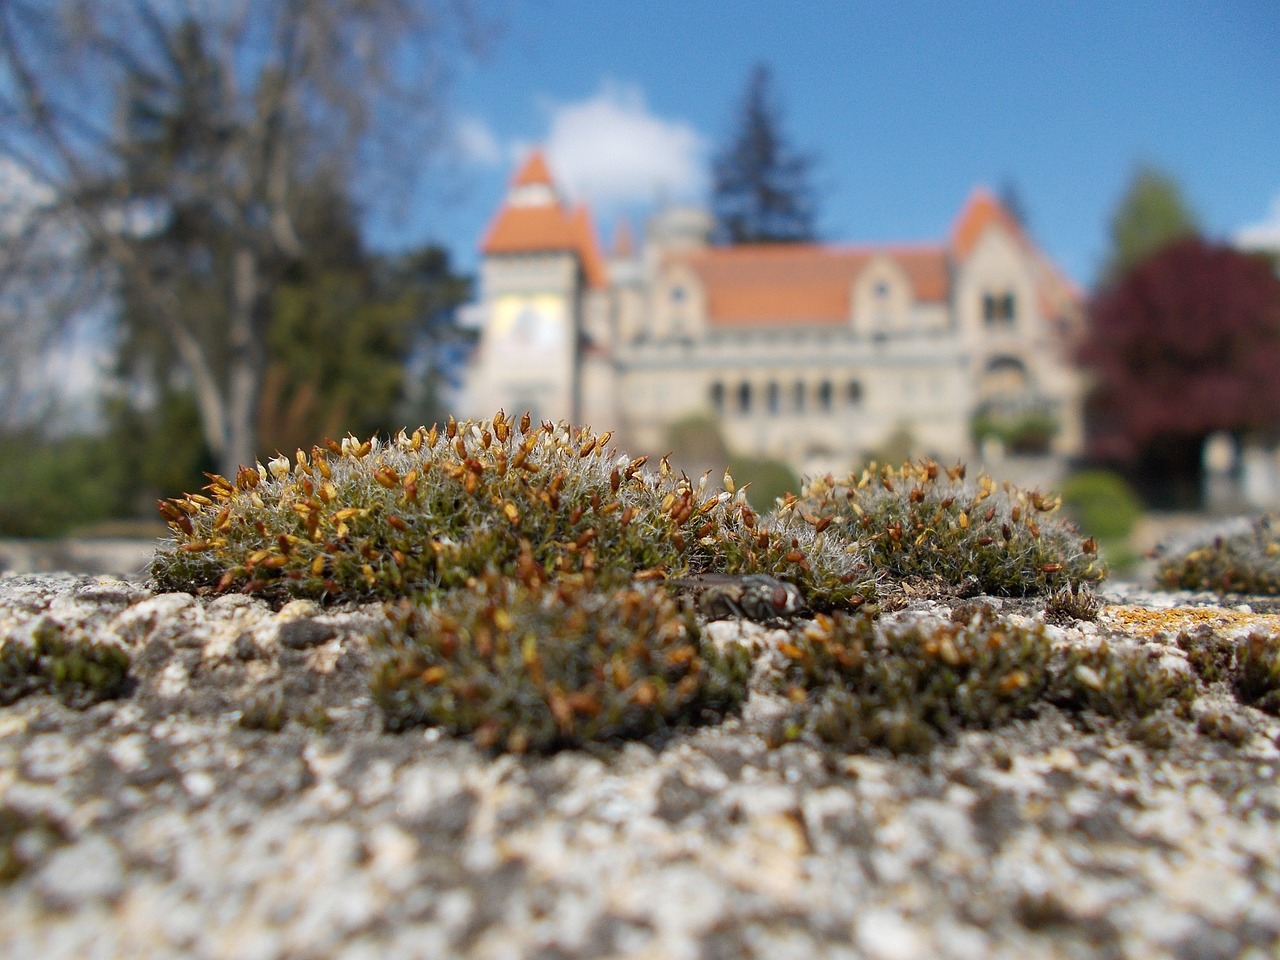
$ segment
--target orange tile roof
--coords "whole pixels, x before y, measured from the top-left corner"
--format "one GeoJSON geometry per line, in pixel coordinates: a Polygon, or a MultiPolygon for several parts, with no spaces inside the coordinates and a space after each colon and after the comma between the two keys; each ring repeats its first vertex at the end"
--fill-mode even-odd
{"type": "MultiPolygon", "coordinates": [[[[602,289],[607,283],[606,269],[586,207],[568,209],[553,197],[544,203],[524,204],[506,203],[497,213],[490,225],[481,244],[482,254],[489,255],[568,252],[577,254],[589,286],[602,289]]],[[[512,188],[534,185],[552,185],[545,162],[538,151],[534,151],[513,180],[512,188]]]]}
{"type": "Polygon", "coordinates": [[[949,293],[949,274],[946,253],[942,245],[848,248],[815,245],[779,244],[703,249],[679,258],[694,270],[706,290],[708,320],[714,325],[839,324],[849,322],[853,284],[861,270],[874,257],[881,254],[895,261],[908,276],[916,300],[943,301],[949,293]]]}
{"type": "Polygon", "coordinates": [[[538,184],[551,186],[553,182],[549,170],[542,152],[536,148],[531,150],[527,158],[512,179],[512,187],[524,186],[538,184]]]}
{"type": "Polygon", "coordinates": [[[1022,229],[1014,218],[992,193],[980,185],[972,191],[954,224],[951,235],[951,247],[958,259],[965,259],[970,255],[987,228],[993,225],[1003,226],[1018,242],[1026,244],[1027,240],[1022,229]]]}

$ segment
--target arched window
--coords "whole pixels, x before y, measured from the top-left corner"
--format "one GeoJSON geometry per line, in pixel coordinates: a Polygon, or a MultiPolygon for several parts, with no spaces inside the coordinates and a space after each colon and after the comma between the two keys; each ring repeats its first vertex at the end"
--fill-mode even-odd
{"type": "Polygon", "coordinates": [[[793,407],[796,412],[801,412],[805,409],[807,388],[804,380],[797,380],[793,385],[792,393],[793,397],[793,407]]]}
{"type": "Polygon", "coordinates": [[[751,408],[752,398],[752,389],[750,383],[745,381],[739,384],[737,391],[738,407],[739,412],[744,413],[749,413],[751,408]]]}
{"type": "Polygon", "coordinates": [[[774,381],[770,381],[766,387],[766,408],[769,414],[774,415],[780,413],[780,388],[778,383],[774,381]]]}

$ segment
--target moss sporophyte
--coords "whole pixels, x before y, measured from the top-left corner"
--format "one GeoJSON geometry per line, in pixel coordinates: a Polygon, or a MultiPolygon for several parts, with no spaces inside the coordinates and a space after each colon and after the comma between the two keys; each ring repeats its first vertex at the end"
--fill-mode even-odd
{"type": "Polygon", "coordinates": [[[705,475],[698,483],[675,473],[665,459],[649,470],[646,457],[630,458],[608,447],[610,435],[548,422],[533,426],[526,414],[517,424],[500,412],[491,420],[402,432],[391,442],[343,440],[239,471],[234,480],[214,476],[204,492],[162,502],[159,508],[174,535],[172,545],[156,554],[151,573],[159,588],[204,593],[249,592],[277,600],[301,596],[330,601],[416,597],[430,600],[492,572],[527,583],[570,582],[604,589],[633,582],[706,573],[767,574],[796,585],[812,607],[852,607],[874,597],[877,580],[855,541],[827,536],[793,512],[781,512],[767,521],[755,514],[740,490],[708,491],[705,475]]]}
{"type": "Polygon", "coordinates": [[[174,539],[153,561],[153,579],[160,589],[254,593],[271,600],[391,601],[372,688],[391,728],[434,724],[502,750],[543,750],[651,734],[724,716],[745,697],[750,663],[746,651],[717,652],[703,642],[693,611],[674,604],[667,587],[694,593],[702,617],[749,617],[786,623],[803,613],[818,613],[816,624],[787,643],[793,689],[813,692],[806,728],[825,739],[911,750],[958,726],[988,725],[1018,713],[1051,685],[1043,633],[992,624],[885,632],[869,614],[853,620],[847,612],[902,593],[902,583],[928,584],[941,594],[1068,595],[1087,608],[1080,589],[1103,576],[1094,544],[1054,517],[1057,500],[937,466],[931,460],[814,481],[760,517],[727,473],[721,491],[674,471],[665,458],[652,465],[609,448],[610,435],[548,422],[514,421],[500,411],[493,419],[404,432],[388,443],[351,437],[239,470],[234,480],[212,476],[206,490],[159,504],[174,539]]]}

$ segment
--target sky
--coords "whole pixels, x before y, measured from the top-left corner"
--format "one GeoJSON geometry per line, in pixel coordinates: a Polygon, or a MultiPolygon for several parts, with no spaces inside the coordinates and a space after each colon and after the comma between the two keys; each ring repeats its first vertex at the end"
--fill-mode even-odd
{"type": "Polygon", "coordinates": [[[432,239],[445,244],[463,269],[475,269],[479,238],[501,201],[514,166],[533,144],[542,146],[565,193],[590,205],[605,243],[620,215],[639,223],[655,203],[706,202],[710,156],[731,137],[749,70],[767,61],[783,111],[783,130],[793,147],[814,156],[821,239],[837,243],[940,240],[974,186],[1016,185],[1032,236],[1071,277],[1088,288],[1106,252],[1108,221],[1137,163],[1152,164],[1175,177],[1208,236],[1280,238],[1280,4],[1273,0],[1054,2],[883,3],[750,0],[733,1],[509,0],[502,6],[504,29],[485,59],[459,67],[452,88],[453,150],[432,167],[429,186],[398,220],[375,225],[372,240],[384,249],[432,239]]]}

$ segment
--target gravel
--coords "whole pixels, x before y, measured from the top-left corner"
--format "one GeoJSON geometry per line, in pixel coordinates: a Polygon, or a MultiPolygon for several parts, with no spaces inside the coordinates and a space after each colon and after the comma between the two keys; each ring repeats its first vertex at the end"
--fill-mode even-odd
{"type": "MultiPolygon", "coordinates": [[[[153,595],[143,584],[84,577],[34,575],[0,577],[0,639],[22,644],[40,623],[129,650],[136,686],[128,696],[76,711],[43,694],[0,708],[0,838],[17,867],[0,885],[0,956],[8,958],[160,957],[251,958],[786,958],[1264,958],[1280,953],[1280,721],[1213,690],[1192,711],[1228,714],[1240,731],[1229,739],[1204,735],[1193,720],[1177,721],[1169,745],[1151,748],[1120,722],[1050,709],[995,731],[966,733],[919,758],[848,754],[805,741],[772,748],[765,734],[785,705],[757,690],[740,718],[658,742],[538,758],[491,756],[433,730],[388,735],[364,685],[379,608],[324,609],[300,602],[277,611],[254,599],[153,595]],[[279,730],[255,724],[265,707],[278,707],[279,730]]],[[[1139,633],[1134,609],[1172,618],[1213,598],[1124,590],[1111,593],[1098,623],[1050,627],[1059,642],[1166,643],[1158,619],[1139,633]]],[[[1196,614],[1227,636],[1276,627],[1266,602],[1239,598],[1196,614]]],[[[722,623],[711,628],[723,641],[777,639],[754,624],[722,623]]],[[[898,616],[946,616],[947,609],[930,605],[898,616]]]]}

